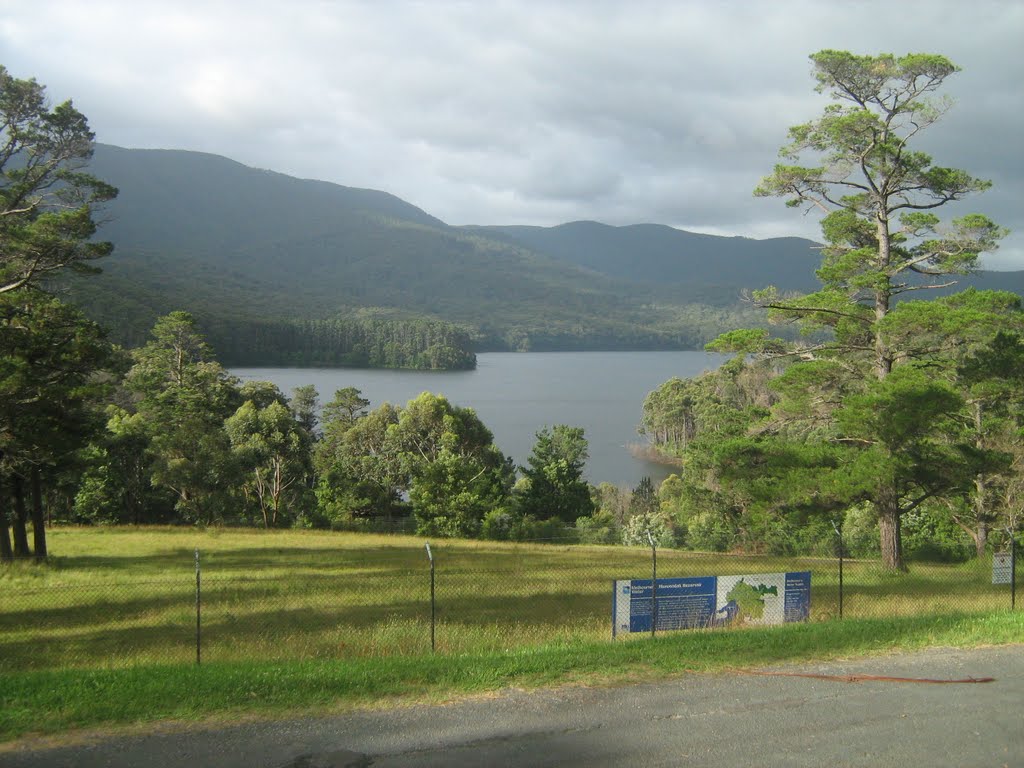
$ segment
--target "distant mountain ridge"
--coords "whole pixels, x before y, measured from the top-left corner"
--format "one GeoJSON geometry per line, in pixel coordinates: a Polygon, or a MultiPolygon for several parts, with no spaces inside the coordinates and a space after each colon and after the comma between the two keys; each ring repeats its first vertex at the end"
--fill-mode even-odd
{"type": "Polygon", "coordinates": [[[444,226],[443,222],[389,193],[297,178],[268,170],[256,169],[218,155],[180,150],[125,149],[98,143],[91,165],[93,173],[116,184],[121,192],[113,207],[116,217],[104,227],[104,236],[116,238],[120,247],[129,249],[159,242],[173,246],[216,246],[233,250],[267,240],[289,239],[298,231],[311,238],[336,231],[339,216],[385,216],[426,226],[444,226]],[[244,227],[227,228],[222,223],[246,222],[244,227]],[[189,221],[188,228],[180,228],[183,221],[189,221]]]}
{"type": "Polygon", "coordinates": [[[816,284],[812,273],[820,261],[816,243],[796,237],[759,240],[694,233],[659,224],[636,224],[616,227],[592,221],[576,221],[552,227],[522,226],[479,226],[471,229],[518,243],[562,261],[575,264],[611,277],[658,284],[697,282],[708,285],[726,284],[748,288],[780,282],[789,290],[812,290],[816,284]]]}
{"type": "MultiPolygon", "coordinates": [[[[115,253],[101,263],[103,274],[70,282],[71,297],[114,330],[115,338],[129,344],[141,342],[156,316],[178,308],[194,312],[208,326],[346,317],[355,313],[448,321],[468,332],[478,349],[694,349],[727,328],[761,321],[751,306],[738,303],[742,290],[773,284],[784,290],[810,290],[819,258],[812,242],[793,237],[762,241],[697,234],[655,224],[615,227],[595,222],[573,222],[555,227],[493,226],[454,227],[389,193],[297,178],[247,166],[216,155],[178,150],[132,150],[97,144],[91,172],[121,189],[99,234],[115,243],[115,253]]],[[[1023,273],[1002,273],[999,287],[1024,284],[1023,273]]]]}

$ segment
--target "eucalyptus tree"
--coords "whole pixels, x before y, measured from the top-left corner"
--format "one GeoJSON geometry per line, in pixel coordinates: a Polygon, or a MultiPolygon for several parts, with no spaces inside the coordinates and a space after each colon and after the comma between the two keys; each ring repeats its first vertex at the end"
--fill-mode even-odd
{"type": "Polygon", "coordinates": [[[479,534],[484,515],[506,501],[514,479],[513,465],[494,444],[493,435],[472,409],[454,405],[442,396],[425,392],[407,403],[394,427],[389,430],[388,441],[408,482],[409,496],[419,533],[431,535],[474,537],[479,534]]]}
{"type": "Polygon", "coordinates": [[[314,455],[316,447],[321,435],[319,427],[319,394],[314,385],[303,385],[294,389],[293,394],[288,402],[288,406],[301,431],[306,457],[305,461],[306,471],[302,481],[306,489],[312,491],[316,483],[316,476],[314,462],[314,455]]]}
{"type": "Polygon", "coordinates": [[[311,442],[316,440],[319,420],[318,416],[319,404],[319,395],[314,385],[302,385],[294,389],[292,397],[289,401],[289,406],[296,420],[305,431],[311,442]]]}
{"type": "MultiPolygon", "coordinates": [[[[994,249],[1005,231],[982,214],[968,214],[943,223],[934,211],[991,186],[964,171],[941,166],[914,145],[950,109],[951,100],[935,95],[958,68],[942,55],[924,54],[862,56],[827,49],[810,56],[818,89],[833,99],[819,118],[790,128],[790,142],[779,151],[783,161],[756,187],[755,195],[785,197],[788,206],[822,211],[823,260],[817,274],[823,288],[807,296],[785,299],[772,287],[754,294],[773,320],[797,322],[808,332],[827,330],[827,338],[782,350],[783,344],[752,331],[724,336],[717,349],[797,356],[787,372],[791,382],[801,379],[817,396],[805,399],[817,420],[818,436],[867,455],[846,459],[860,464],[876,449],[886,454],[900,443],[867,428],[883,424],[853,417],[864,412],[858,404],[843,420],[837,417],[851,395],[878,398],[900,413],[909,413],[914,402],[927,407],[922,413],[945,423],[962,404],[926,377],[912,376],[891,385],[885,382],[899,365],[920,363],[912,350],[898,343],[912,338],[892,332],[897,298],[912,292],[953,285],[952,276],[974,270],[980,254],[994,249]],[[935,411],[937,404],[951,410],[935,411]]],[[[900,532],[901,515],[941,490],[937,484],[923,489],[917,481],[927,476],[926,467],[901,465],[910,475],[900,475],[884,464],[859,492],[877,511],[883,561],[890,569],[904,569],[900,532]]],[[[790,411],[789,429],[796,431],[800,413],[790,411]]],[[[934,447],[939,436],[914,432],[934,447]]],[[[921,445],[921,460],[931,454],[921,445]]]]}
{"type": "MultiPolygon", "coordinates": [[[[716,369],[689,379],[671,379],[649,395],[644,404],[644,427],[660,452],[678,458],[680,467],[666,495],[665,509],[673,518],[677,533],[695,532],[689,543],[698,547],[721,549],[736,544],[757,546],[758,527],[750,518],[755,504],[733,472],[734,463],[726,451],[764,420],[779,395],[770,384],[778,373],[776,363],[765,360],[750,360],[737,356],[716,369]],[[699,535],[698,531],[712,529],[718,532],[712,537],[699,535]],[[668,437],[666,442],[658,442],[657,433],[668,437]]],[[[748,336],[760,339],[766,332],[753,330],[748,336]]]]}
{"type": "Polygon", "coordinates": [[[628,546],[648,546],[652,540],[659,546],[675,546],[675,539],[672,519],[661,507],[658,495],[650,478],[645,476],[632,491],[629,504],[629,519],[622,529],[621,537],[622,543],[628,546]]]}
{"type": "Polygon", "coordinates": [[[152,464],[149,436],[140,428],[140,418],[119,406],[111,404],[107,406],[106,430],[81,451],[80,460],[84,466],[75,495],[73,517],[74,521],[98,524],[134,524],[173,522],[175,518],[173,494],[167,488],[155,487],[151,484],[152,464]]]}
{"type": "Polygon", "coordinates": [[[275,403],[284,407],[290,411],[289,401],[276,384],[268,381],[252,380],[241,384],[238,392],[240,399],[244,402],[252,402],[257,409],[264,409],[275,403]]]}
{"type": "MultiPolygon", "coordinates": [[[[679,457],[685,457],[694,445],[701,451],[701,438],[738,435],[755,419],[767,414],[767,410],[778,398],[769,385],[777,372],[768,361],[748,361],[739,356],[726,362],[719,368],[688,379],[674,378],[665,382],[645,398],[640,432],[646,434],[660,452],[679,457]]],[[[753,334],[767,333],[758,329],[753,334]]],[[[721,348],[730,348],[719,342],[721,348]]]]}
{"type": "Polygon", "coordinates": [[[263,405],[249,398],[223,423],[243,478],[242,485],[246,497],[256,501],[265,528],[276,527],[295,517],[302,511],[301,504],[306,487],[303,482],[309,471],[309,448],[305,432],[282,399],[271,399],[263,405]]]}
{"type": "Polygon", "coordinates": [[[172,490],[176,497],[176,508],[183,518],[192,522],[211,523],[223,519],[232,492],[238,483],[237,468],[223,423],[240,405],[238,382],[215,361],[213,353],[198,330],[192,316],[185,312],[174,312],[156,321],[150,342],[133,352],[134,364],[126,376],[125,385],[136,397],[133,424],[149,438],[153,485],[172,490]]]}
{"type": "Polygon", "coordinates": [[[401,511],[401,496],[407,489],[393,445],[388,439],[389,432],[398,422],[400,409],[387,402],[370,412],[365,410],[369,403],[357,388],[342,388],[323,409],[322,433],[313,450],[318,513],[322,521],[332,525],[379,518],[389,521],[401,511]]]}
{"type": "Polygon", "coordinates": [[[322,516],[333,522],[379,517],[389,520],[403,509],[412,511],[419,532],[432,535],[473,537],[479,533],[484,514],[505,502],[515,474],[511,463],[494,445],[493,436],[472,410],[453,405],[445,398],[425,391],[400,409],[387,403],[366,413],[367,402],[355,388],[344,388],[324,409],[323,437],[316,446],[315,457],[318,475],[317,495],[322,516]],[[408,505],[401,502],[402,496],[408,497],[408,505]]]}

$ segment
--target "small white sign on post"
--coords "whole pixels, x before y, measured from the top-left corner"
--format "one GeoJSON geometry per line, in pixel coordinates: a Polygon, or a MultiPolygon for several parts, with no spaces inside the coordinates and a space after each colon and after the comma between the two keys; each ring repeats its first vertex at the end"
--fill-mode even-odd
{"type": "Polygon", "coordinates": [[[994,553],[993,558],[992,584],[1011,584],[1013,566],[1012,559],[1012,554],[1009,552],[994,553]]]}

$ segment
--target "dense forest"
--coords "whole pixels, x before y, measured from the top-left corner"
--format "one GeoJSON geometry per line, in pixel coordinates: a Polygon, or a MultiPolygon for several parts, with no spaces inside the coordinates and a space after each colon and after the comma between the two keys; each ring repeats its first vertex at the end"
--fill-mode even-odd
{"type": "Polygon", "coordinates": [[[236,321],[212,319],[203,324],[206,336],[224,364],[235,366],[359,367],[402,369],[448,370],[473,369],[477,363],[469,334],[448,323],[420,318],[395,318],[364,316],[351,316],[324,320],[236,321]]]}
{"type": "Polygon", "coordinates": [[[513,538],[562,537],[581,518],[593,512],[591,490],[581,477],[588,452],[582,429],[559,425],[541,430],[527,466],[517,468],[494,446],[492,434],[471,410],[451,404],[443,396],[425,393],[402,406],[385,404],[370,412],[360,391],[343,387],[320,409],[318,392],[303,386],[288,397],[267,381],[241,384],[218,363],[190,314],[178,311],[158,320],[147,344],[127,354],[108,344],[101,329],[74,309],[40,294],[2,295],[5,395],[2,419],[4,446],[0,525],[0,557],[46,556],[45,522],[289,526],[413,531],[434,536],[513,538]],[[38,398],[44,388],[56,398],[38,398]]]}
{"type": "MultiPolygon", "coordinates": [[[[541,430],[525,466],[514,467],[473,412],[428,392],[403,405],[384,404],[372,411],[359,390],[343,387],[321,406],[318,392],[306,385],[287,396],[268,382],[238,382],[219,364],[189,314],[173,313],[158,321],[147,344],[127,354],[109,345],[100,329],[71,308],[48,299],[28,303],[23,295],[17,305],[5,299],[4,361],[8,366],[36,361],[5,377],[3,505],[11,517],[1,516],[0,547],[4,558],[46,554],[45,523],[234,525],[416,532],[425,535],[611,544],[646,545],[649,531],[661,546],[783,554],[834,553],[833,522],[844,524],[847,553],[869,557],[879,552],[878,523],[868,504],[823,499],[821,472],[832,465],[820,446],[786,444],[744,469],[763,435],[749,437],[783,400],[778,384],[789,367],[776,361],[738,356],[719,370],[691,380],[671,380],[647,397],[642,428],[662,450],[684,458],[682,470],[657,488],[647,479],[632,489],[583,481],[588,446],[582,429],[562,424],[541,430]],[[28,402],[42,384],[62,395],[58,400],[28,402]],[[766,470],[785,466],[784,476],[766,470]]],[[[995,541],[979,543],[982,532],[999,534],[1008,512],[1001,500],[1019,498],[1016,476],[1002,463],[984,479],[988,511],[978,515],[972,463],[944,478],[941,491],[904,521],[904,544],[910,557],[964,559],[995,541]]],[[[987,424],[1003,424],[990,438],[1004,449],[1012,442],[1021,395],[1008,396],[1022,377],[980,380],[965,372],[963,386],[988,396],[987,424]]],[[[1024,373],[1024,343],[1004,334],[976,354],[1024,373]]],[[[950,301],[955,308],[985,307],[1004,318],[1020,314],[1019,302],[1009,294],[976,294],[950,301]]],[[[942,437],[951,447],[977,437],[966,432],[970,405],[965,395],[958,403],[965,411],[958,429],[942,437]]],[[[949,474],[956,463],[951,458],[940,470],[949,474]]]]}

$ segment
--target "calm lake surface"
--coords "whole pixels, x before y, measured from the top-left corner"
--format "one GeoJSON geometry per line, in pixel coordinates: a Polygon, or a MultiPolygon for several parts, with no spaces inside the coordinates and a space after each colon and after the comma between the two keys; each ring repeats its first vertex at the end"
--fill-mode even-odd
{"type": "Polygon", "coordinates": [[[445,397],[455,405],[473,408],[495,437],[496,445],[519,464],[524,464],[535,441],[535,433],[543,427],[561,424],[583,427],[589,444],[590,458],[585,469],[589,482],[634,486],[647,474],[658,484],[672,469],[634,456],[628,446],[645,441],[636,431],[642,415],[642,404],[648,393],[673,376],[689,377],[719,366],[727,357],[703,352],[583,352],[575,353],[480,353],[475,371],[441,372],[346,369],[274,368],[238,368],[231,371],[243,380],[270,380],[289,396],[297,386],[314,384],[322,404],[330,400],[337,389],[350,386],[358,388],[374,408],[386,401],[401,406],[425,390],[445,397]]]}

